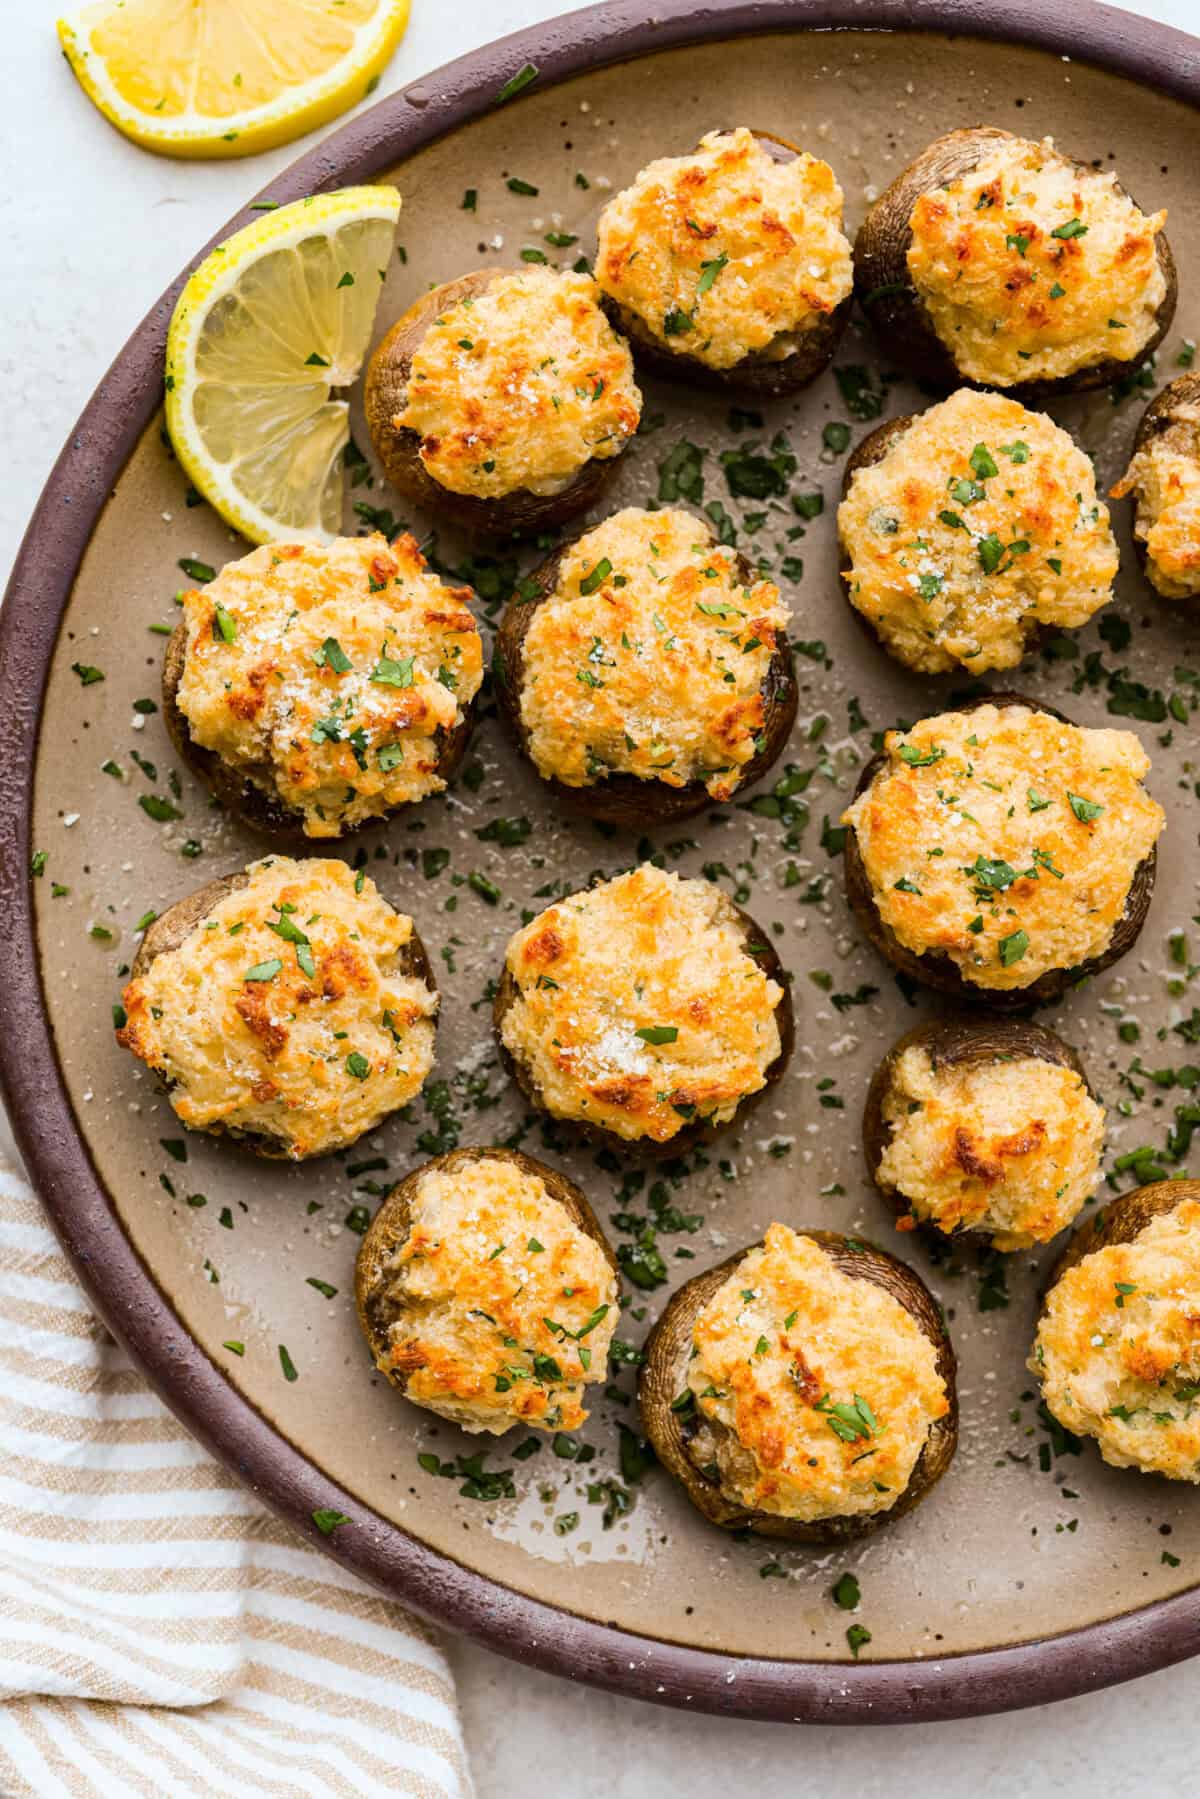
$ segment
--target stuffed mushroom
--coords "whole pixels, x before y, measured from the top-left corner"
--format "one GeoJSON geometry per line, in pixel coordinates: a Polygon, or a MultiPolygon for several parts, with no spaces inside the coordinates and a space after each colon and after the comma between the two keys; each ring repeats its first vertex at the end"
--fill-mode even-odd
{"type": "Polygon", "coordinates": [[[1069,1433],[1094,1438],[1107,1464],[1200,1483],[1200,1181],[1164,1181],[1122,1195],[1079,1232],[1055,1272],[1045,1299],[1028,1366],[1037,1377],[1047,1409],[1069,1433]]]}
{"type": "Polygon", "coordinates": [[[369,878],[337,860],[268,857],[174,904],[148,927],[132,967],[116,1039],[159,1075],[179,1120],[192,1130],[232,1136],[260,1155],[297,1161],[347,1147],[417,1095],[432,1068],[438,993],[423,945],[411,921],[388,905],[369,878]]]}
{"type": "Polygon", "coordinates": [[[429,570],[414,539],[406,532],[390,544],[379,534],[330,542],[269,544],[224,567],[208,585],[182,594],[183,616],[167,645],[163,681],[164,716],[173,742],[184,760],[245,823],[275,836],[333,839],[443,789],[460,764],[472,726],[483,671],[481,639],[470,609],[470,589],[447,586],[429,570]]]}
{"type": "Polygon", "coordinates": [[[577,1429],[586,1419],[586,1388],[605,1382],[608,1350],[619,1315],[619,1282],[615,1257],[583,1193],[566,1176],[512,1149],[462,1149],[431,1160],[390,1191],[363,1239],[356,1263],[358,1317],[377,1367],[407,1398],[470,1431],[501,1435],[515,1424],[550,1431],[577,1429]]]}
{"type": "Polygon", "coordinates": [[[1150,762],[1137,737],[1127,731],[1082,728],[1019,695],[1000,693],[886,734],[883,749],[863,770],[855,800],[844,814],[846,896],[868,938],[898,970],[929,986],[1000,1009],[1017,1009],[1059,998],[1070,986],[1116,961],[1131,948],[1144,923],[1153,888],[1156,844],[1165,816],[1141,786],[1150,762]]]}
{"type": "Polygon", "coordinates": [[[966,1235],[1004,1253],[1044,1244],[1069,1225],[1091,1197],[1099,1180],[1105,1121],[1105,1110],[1092,1093],[1078,1055],[1055,1033],[1026,1019],[941,1018],[907,1033],[891,1048],[872,1080],[865,1107],[863,1134],[868,1170],[903,1231],[922,1225],[957,1239],[966,1235]]]}
{"type": "Polygon", "coordinates": [[[1111,498],[1132,497],[1135,505],[1133,532],[1135,547],[1150,582],[1161,595],[1172,600],[1193,601],[1200,593],[1200,374],[1186,374],[1171,382],[1150,404],[1140,424],[1130,465],[1121,481],[1111,491],[1111,498]]]}
{"type": "Polygon", "coordinates": [[[711,882],[671,875],[647,863],[551,905],[514,936],[508,946],[494,1004],[495,1027],[504,1061],[529,1101],[542,1112],[575,1125],[606,1146],[671,1156],[741,1119],[747,1102],[779,1079],[793,1044],[792,1009],[782,968],[764,933],[711,882]]]}
{"type": "Polygon", "coordinates": [[[781,138],[743,128],[708,133],[690,155],[655,160],[605,206],[598,222],[596,275],[616,320],[649,370],[693,383],[734,387],[765,395],[788,394],[808,384],[830,363],[845,325],[852,291],[851,249],[842,229],[843,195],[829,166],[781,138]]]}
{"type": "Polygon", "coordinates": [[[434,289],[412,305],[377,347],[367,369],[364,402],[370,434],[389,480],[403,494],[468,529],[495,536],[552,529],[593,504],[616,470],[618,458],[638,429],[642,404],[628,347],[607,321],[595,282],[586,273],[531,267],[518,271],[477,271],[434,289]]]}
{"type": "Polygon", "coordinates": [[[848,463],[838,519],[844,589],[851,604],[895,659],[921,674],[1015,668],[1039,634],[1082,626],[1111,599],[1119,559],[1106,508],[1098,499],[1092,463],[1053,420],[1004,396],[963,389],[921,414],[892,420],[869,435],[848,463]]]}
{"type": "Polygon", "coordinates": [[[1177,273],[1163,228],[1166,212],[1144,214],[1115,177],[1061,154],[1049,138],[1036,143],[991,126],[952,131],[935,142],[876,200],[859,231],[854,248],[855,293],[888,350],[918,376],[947,388],[961,382],[1047,394],[1105,386],[1152,353],[1168,328],[1176,305],[1177,273]]]}
{"type": "Polygon", "coordinates": [[[938,1305],[915,1272],[880,1249],[829,1231],[796,1232],[777,1222],[760,1242],[689,1281],[675,1294],[648,1340],[638,1389],[644,1428],[659,1458],[704,1516],[722,1528],[802,1541],[837,1542],[862,1535],[919,1504],[950,1464],[958,1440],[955,1360],[938,1305]]]}
{"type": "Polygon", "coordinates": [[[775,584],[757,577],[741,555],[720,546],[709,524],[678,508],[648,511],[624,509],[551,555],[508,607],[501,624],[493,667],[499,710],[550,789],[579,812],[632,829],[683,817],[730,798],[765,773],[784,748],[796,713],[797,687],[785,631],[789,613],[775,584]]]}

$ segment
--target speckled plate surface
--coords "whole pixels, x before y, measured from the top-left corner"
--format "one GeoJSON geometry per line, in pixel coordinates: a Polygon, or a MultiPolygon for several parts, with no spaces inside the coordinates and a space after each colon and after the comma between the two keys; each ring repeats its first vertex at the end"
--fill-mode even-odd
{"type": "MultiPolygon", "coordinates": [[[[173,756],[153,705],[181,557],[219,564],[245,549],[189,492],[163,441],[158,405],[168,294],[135,336],[81,419],[32,524],[0,625],[0,1064],[24,1150],[59,1231],[102,1312],[186,1421],[273,1505],[313,1534],[312,1509],[333,1505],[352,1518],[324,1546],[388,1590],[524,1660],[649,1698],[762,1717],[870,1719],[946,1716],[1041,1700],[1144,1671],[1200,1648],[1200,1499],[1195,1490],[1105,1468],[1090,1447],[1073,1454],[1043,1429],[1024,1369],[1040,1276],[1032,1258],[1007,1259],[1007,1291],[967,1256],[934,1264],[920,1243],[901,1243],[945,1305],[961,1364],[962,1444],[953,1469],[926,1504],[861,1546],[833,1553],[731,1541],[706,1527],[661,1472],[623,1478],[616,1427],[637,1422],[628,1367],[596,1407],[579,1460],[488,1445],[482,1482],[427,1471],[482,1446],[406,1404],[372,1371],[353,1316],[352,1267],[365,1207],[427,1152],[513,1135],[579,1179],[602,1217],[667,1214],[658,1239],[670,1282],[631,1297],[620,1335],[639,1341],[675,1283],[781,1220],[897,1240],[865,1176],[858,1139],[862,1099],[878,1057],[935,1002],[905,995],[852,927],[828,837],[878,730],[943,706],[951,687],[906,676],[861,634],[838,593],[833,512],[847,442],[918,399],[854,325],[832,374],[752,424],[688,389],[647,384],[647,428],[623,464],[611,507],[658,496],[663,463],[686,464],[781,580],[795,614],[801,713],[784,761],[811,777],[800,795],[758,794],[638,845],[559,818],[488,716],[453,793],[358,839],[385,896],[414,916],[443,977],[436,1078],[413,1110],[343,1157],[294,1170],[183,1133],[145,1071],[114,1046],[110,1015],[142,916],[246,861],[262,846],[225,820],[173,756]],[[721,880],[771,930],[795,982],[799,1047],[784,1082],[718,1156],[646,1177],[544,1137],[498,1069],[484,994],[523,912],[641,855],[721,880]],[[778,456],[787,490],[739,499],[720,458],[754,441],[778,456]],[[868,1642],[853,1661],[831,1586],[845,1569],[857,1575],[868,1642]],[[497,816],[529,822],[508,849],[479,835],[497,816]],[[805,521],[790,497],[821,492],[825,513],[805,521]],[[81,687],[74,662],[103,669],[105,680],[81,687]],[[138,803],[154,793],[169,804],[163,822],[138,803]],[[473,871],[495,886],[495,904],[466,882],[473,871]]],[[[1200,328],[1200,218],[1195,181],[1200,63],[1192,40],[1101,7],[1074,7],[1069,32],[1034,5],[766,4],[595,8],[477,54],[355,121],[269,188],[276,201],[355,180],[394,180],[404,196],[399,243],[380,302],[379,333],[426,285],[534,246],[564,264],[589,251],[603,198],[654,155],[683,150],[712,125],[743,121],[784,134],[830,159],[846,191],[849,219],[932,137],[957,124],[997,122],[1119,171],[1146,207],[1167,205],[1183,295],[1176,325],[1146,382],[1055,406],[1110,481],[1121,468],[1144,400],[1200,328]],[[528,61],[540,76],[503,108],[496,93],[528,61]]],[[[1106,1168],[1144,1145],[1163,1151],[1181,1094],[1136,1073],[1186,1062],[1200,1019],[1169,934],[1195,927],[1200,627],[1142,586],[1118,506],[1124,565],[1116,607],[1021,671],[1019,686],[1086,723],[1122,722],[1141,733],[1169,819],[1150,922],[1133,956],[1044,1016],[1082,1051],[1111,1112],[1106,1168]]],[[[437,530],[436,558],[474,580],[487,622],[514,572],[437,530]]],[[[348,529],[385,510],[432,532],[361,467],[348,497],[348,529]]]]}

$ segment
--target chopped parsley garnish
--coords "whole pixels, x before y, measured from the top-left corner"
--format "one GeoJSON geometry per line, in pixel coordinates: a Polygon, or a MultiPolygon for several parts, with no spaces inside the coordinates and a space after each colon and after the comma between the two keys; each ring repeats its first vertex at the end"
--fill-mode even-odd
{"type": "Polygon", "coordinates": [[[230,644],[235,643],[237,636],[237,625],[233,617],[221,603],[217,602],[214,607],[213,630],[214,639],[230,644]]]}
{"type": "Polygon", "coordinates": [[[497,93],[496,104],[503,104],[514,97],[535,81],[538,75],[538,67],[527,61],[518,72],[507,81],[497,93]]]}
{"type": "Polygon", "coordinates": [[[984,444],[980,443],[973,448],[970,458],[970,465],[977,478],[982,481],[998,475],[998,468],[989,450],[984,444]]]}
{"type": "Polygon", "coordinates": [[[339,675],[351,672],[352,663],[340,645],[337,639],[331,636],[326,638],[314,658],[320,666],[327,666],[339,675]]]}
{"type": "Polygon", "coordinates": [[[980,564],[986,574],[995,573],[1003,560],[1005,547],[998,535],[993,531],[978,541],[977,551],[980,564]]]}
{"type": "Polygon", "coordinates": [[[580,579],[579,587],[581,595],[590,595],[596,592],[602,584],[612,573],[612,564],[608,558],[601,558],[587,574],[580,579]]]}
{"type": "Polygon", "coordinates": [[[698,297],[707,293],[712,287],[718,276],[730,260],[726,254],[720,253],[716,258],[701,262],[701,272],[696,291],[698,297]]]}
{"type": "Polygon", "coordinates": [[[1019,876],[1019,871],[1005,860],[984,858],[981,853],[976,859],[975,863],[965,868],[964,873],[971,877],[978,887],[987,890],[1006,891],[1019,876]]]}
{"type": "Polygon", "coordinates": [[[179,559],[177,565],[181,570],[192,579],[203,584],[211,582],[215,577],[216,571],[212,566],[203,561],[193,558],[185,557],[179,559]]]}
{"type": "Polygon", "coordinates": [[[1005,967],[1012,966],[1023,958],[1028,949],[1030,940],[1027,933],[1022,929],[1018,930],[1001,939],[998,945],[998,953],[1001,964],[1005,967]]]}
{"type": "Polygon", "coordinates": [[[859,1583],[854,1573],[846,1572],[840,1576],[831,1591],[831,1596],[835,1604],[842,1609],[853,1611],[859,1605],[861,1596],[859,1583]]]}
{"type": "Polygon", "coordinates": [[[255,965],[246,971],[243,977],[243,982],[268,982],[274,980],[281,971],[283,964],[279,958],[271,958],[255,965]]]}
{"type": "Polygon", "coordinates": [[[869,1439],[880,1434],[880,1427],[867,1401],[860,1395],[854,1394],[851,1402],[831,1402],[827,1394],[813,1407],[826,1416],[831,1429],[842,1441],[849,1443],[869,1439]]]}
{"type": "Polygon", "coordinates": [[[1077,819],[1085,823],[1091,823],[1103,813],[1105,807],[1101,804],[1079,796],[1068,791],[1067,795],[1071,810],[1077,819]]]}
{"type": "Polygon", "coordinates": [[[411,655],[400,659],[394,659],[388,656],[385,647],[370,677],[371,683],[399,688],[407,688],[413,685],[413,674],[415,657],[411,655]]]}

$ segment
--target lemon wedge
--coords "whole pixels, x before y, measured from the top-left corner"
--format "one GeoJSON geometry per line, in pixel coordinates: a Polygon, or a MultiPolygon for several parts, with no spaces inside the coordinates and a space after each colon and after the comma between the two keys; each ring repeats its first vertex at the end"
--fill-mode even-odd
{"type": "Polygon", "coordinates": [[[369,343],[381,285],[389,261],[401,201],[392,186],[361,186],[322,194],[269,211],[214,250],[190,277],[176,304],[166,343],[166,423],[176,455],[195,486],[228,523],[256,544],[287,536],[326,541],[340,532],[343,506],[343,452],[349,437],[348,404],[332,393],[355,380],[369,343]]]}
{"type": "Polygon", "coordinates": [[[118,130],[143,146],[169,155],[203,157],[246,155],[283,144],[339,115],[371,91],[405,30],[410,0],[95,0],[58,21],[58,33],[64,52],[89,98],[118,130]]]}

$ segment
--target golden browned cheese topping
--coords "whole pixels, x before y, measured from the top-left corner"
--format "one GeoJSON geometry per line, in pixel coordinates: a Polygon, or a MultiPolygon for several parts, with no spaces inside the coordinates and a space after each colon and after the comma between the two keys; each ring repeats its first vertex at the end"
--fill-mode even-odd
{"type": "Polygon", "coordinates": [[[405,971],[413,924],[385,902],[372,881],[336,860],[272,857],[250,865],[248,884],[224,896],[198,921],[178,948],[155,956],[148,969],[127,984],[123,997],[127,1020],[117,1039],[170,1082],[172,1106],[185,1125],[266,1137],[277,1152],[295,1160],[346,1146],[417,1095],[432,1066],[437,995],[423,980],[405,971]]]}
{"type": "Polygon", "coordinates": [[[782,1045],[775,1013],[784,994],[747,953],[744,928],[726,895],[708,881],[682,879],[649,863],[550,906],[510,941],[505,963],[518,991],[501,1024],[502,1041],[535,1082],[544,1105],[553,1115],[592,1123],[625,1138],[667,1141],[695,1118],[726,1122],[743,1098],[759,1090],[782,1045]]]}
{"type": "Polygon", "coordinates": [[[224,567],[213,582],[182,596],[187,633],[185,666],[176,699],[194,742],[246,774],[302,818],[305,835],[327,839],[445,787],[437,769],[447,735],[460,727],[482,681],[482,643],[468,604],[470,589],[448,587],[429,571],[412,535],[403,534],[390,544],[378,533],[365,538],[341,538],[328,545],[282,543],[265,546],[224,567]]]}
{"type": "Polygon", "coordinates": [[[778,638],[790,615],[770,580],[745,580],[736,554],[715,544],[710,528],[685,511],[626,509],[587,533],[564,554],[553,593],[536,608],[525,638],[521,714],[533,760],[542,774],[573,786],[589,785],[616,771],[678,787],[701,780],[715,800],[725,800],[737,787],[764,725],[763,688],[778,638]]]}
{"type": "Polygon", "coordinates": [[[1050,1291],[1028,1366],[1038,1376],[1049,1411],[1072,1433],[1095,1437],[1105,1462],[1195,1482],[1200,1481],[1200,1205],[1189,1199],[1151,1221],[1132,1242],[1095,1250],[1065,1272],[1050,1291]]]}
{"type": "Polygon", "coordinates": [[[413,356],[405,406],[394,422],[420,436],[420,460],[432,478],[449,490],[482,498],[498,498],[521,490],[545,496],[563,490],[590,460],[614,457],[637,430],[642,407],[629,350],[601,312],[597,285],[587,274],[532,268],[520,273],[498,275],[483,292],[447,308],[427,329],[413,356]]]}
{"type": "Polygon", "coordinates": [[[927,1048],[914,1044],[896,1059],[882,1109],[889,1136],[877,1170],[880,1180],[896,1189],[912,1206],[907,1223],[930,1221],[943,1231],[978,1230],[989,1233],[997,1250],[1013,1251],[1048,1241],[1069,1224],[1096,1189],[1103,1145],[1105,1114],[1075,1071],[1032,1055],[969,1064],[932,1061],[927,1048]]]}
{"type": "Polygon", "coordinates": [[[745,127],[728,132],[709,132],[690,156],[655,160],[603,209],[598,225],[597,281],[612,298],[637,315],[651,334],[670,348],[718,369],[729,369],[751,355],[780,360],[794,351],[800,339],[849,295],[852,285],[850,246],[842,230],[843,195],[829,165],[803,152],[786,161],[776,160],[745,127]]]}
{"type": "Polygon", "coordinates": [[[857,470],[837,515],[851,600],[898,658],[921,673],[943,673],[962,667],[974,673],[1017,666],[1035,627],[1080,627],[1109,600],[1119,561],[1107,509],[1098,499],[1092,463],[1053,420],[1001,396],[964,389],[920,415],[877,463],[857,470]]]}
{"type": "Polygon", "coordinates": [[[962,376],[1000,388],[1039,379],[1060,379],[1111,358],[1129,362],[1139,357],[1155,331],[1166,284],[1154,242],[1167,214],[1144,215],[1118,188],[1116,174],[1079,169],[1047,140],[1037,143],[1005,135],[969,172],[918,199],[909,220],[912,237],[906,260],[919,297],[962,376]]]}
{"type": "Polygon", "coordinates": [[[1154,436],[1135,454],[1122,481],[1112,489],[1112,497],[1135,496],[1135,535],[1145,545],[1149,578],[1156,589],[1166,597],[1184,599],[1200,595],[1200,404],[1180,404],[1170,415],[1169,429],[1154,436]]]}
{"type": "Polygon", "coordinates": [[[431,1167],[420,1176],[412,1203],[410,1232],[388,1268],[390,1367],[403,1375],[407,1397],[471,1430],[501,1434],[517,1422],[547,1430],[574,1430],[586,1420],[585,1387],[606,1379],[608,1349],[619,1314],[617,1277],[599,1244],[573,1221],[539,1178],[483,1150],[478,1160],[449,1170],[431,1167]]]}
{"type": "Polygon", "coordinates": [[[1151,852],[1164,823],[1164,813],[1141,787],[1150,761],[1132,732],[1080,728],[1023,705],[987,706],[941,714],[885,736],[886,765],[842,817],[854,832],[879,915],[906,949],[949,957],[968,982],[989,989],[1027,987],[1049,970],[1069,970],[1106,950],[1123,915],[1136,870],[1151,852]]]}
{"type": "Polygon", "coordinates": [[[700,1313],[693,1328],[694,1355],[686,1373],[699,1416],[708,1423],[688,1451],[699,1462],[715,1459],[722,1491],[745,1507],[803,1521],[887,1512],[905,1492],[932,1425],[947,1413],[949,1403],[933,1343],[901,1303],[876,1283],[844,1274],[816,1241],[773,1223],[762,1247],[749,1252],[700,1313]]]}

